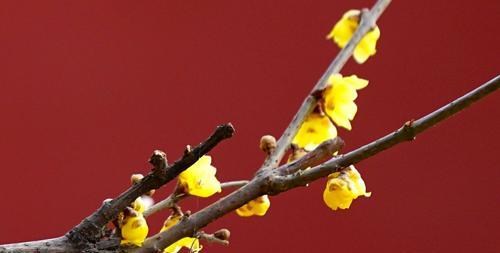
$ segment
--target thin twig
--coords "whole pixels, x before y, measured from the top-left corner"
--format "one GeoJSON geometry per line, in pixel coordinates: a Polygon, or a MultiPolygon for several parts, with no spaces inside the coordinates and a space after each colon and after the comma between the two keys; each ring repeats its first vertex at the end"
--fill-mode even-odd
{"type": "Polygon", "coordinates": [[[327,153],[332,155],[336,152],[340,151],[344,145],[344,141],[339,138],[333,138],[335,139],[328,140],[322,143],[312,151],[308,153],[303,157],[302,161],[307,161],[307,165],[299,161],[295,161],[291,162],[288,166],[283,169],[279,170],[282,175],[286,175],[294,173],[300,170],[300,169],[309,167],[310,164],[317,164],[322,161],[323,157],[322,154],[327,153]]]}
{"type": "Polygon", "coordinates": [[[360,24],[356,31],[346,46],[340,51],[316,84],[310,93],[303,102],[299,109],[286,129],[278,140],[276,149],[266,159],[261,169],[268,168],[273,168],[277,166],[290,146],[291,142],[308,114],[312,111],[317,103],[316,93],[324,89],[327,84],[326,82],[329,76],[340,72],[343,67],[353,53],[355,48],[366,33],[372,29],[378,19],[391,2],[391,0],[378,0],[369,12],[363,12],[360,24]]]}
{"type": "MultiPolygon", "coordinates": [[[[166,209],[171,208],[178,202],[186,197],[191,196],[184,193],[180,193],[175,190],[174,191],[174,192],[168,196],[168,197],[152,206],[143,212],[144,217],[147,217],[159,211],[166,209]]],[[[221,189],[224,189],[232,187],[238,187],[238,188],[243,186],[249,182],[248,180],[241,180],[239,181],[232,181],[221,183],[221,189]]]]}
{"type": "Polygon", "coordinates": [[[143,216],[146,217],[147,217],[157,212],[168,208],[172,208],[179,198],[180,197],[186,195],[184,194],[180,195],[173,193],[168,196],[168,197],[161,201],[155,204],[146,210],[144,211],[143,216]]]}
{"type": "Polygon", "coordinates": [[[202,231],[198,232],[197,232],[196,236],[199,240],[203,240],[208,242],[211,243],[215,243],[223,245],[229,245],[229,241],[227,240],[223,240],[217,237],[213,234],[209,234],[202,231]]]}
{"type": "MultiPolygon", "coordinates": [[[[282,176],[280,171],[288,171],[289,164],[283,165],[276,170],[266,170],[259,173],[247,184],[243,187],[194,214],[169,229],[168,233],[163,232],[148,239],[143,247],[133,252],[153,252],[157,249],[163,249],[180,238],[193,235],[197,231],[222,216],[238,208],[256,197],[266,194],[277,194],[306,184],[319,178],[324,177],[338,169],[356,163],[404,141],[409,141],[414,139],[416,135],[437,124],[498,89],[500,85],[500,75],[467,94],[416,121],[409,121],[402,128],[391,134],[381,138],[371,143],[316,167],[290,175],[282,176]]],[[[301,170],[309,162],[307,157],[302,157],[294,164],[301,170]]]]}
{"type": "Polygon", "coordinates": [[[230,181],[222,183],[221,184],[221,188],[224,189],[234,187],[238,188],[243,186],[247,184],[248,184],[249,181],[247,180],[240,180],[238,181],[230,181]]]}

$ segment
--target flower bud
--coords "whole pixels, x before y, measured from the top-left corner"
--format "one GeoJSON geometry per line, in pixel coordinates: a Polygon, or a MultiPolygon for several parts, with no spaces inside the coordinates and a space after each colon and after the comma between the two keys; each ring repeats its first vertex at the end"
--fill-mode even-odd
{"type": "Polygon", "coordinates": [[[217,231],[214,234],[215,237],[221,240],[228,240],[230,236],[230,231],[227,229],[221,229],[217,231]]]}
{"type": "Polygon", "coordinates": [[[265,135],[261,137],[260,144],[259,146],[262,151],[269,155],[270,153],[274,151],[277,145],[275,137],[274,137],[270,135],[265,135]]]}
{"type": "Polygon", "coordinates": [[[144,177],[142,174],[132,174],[131,178],[130,178],[132,186],[133,185],[134,185],[140,182],[144,177]]]}

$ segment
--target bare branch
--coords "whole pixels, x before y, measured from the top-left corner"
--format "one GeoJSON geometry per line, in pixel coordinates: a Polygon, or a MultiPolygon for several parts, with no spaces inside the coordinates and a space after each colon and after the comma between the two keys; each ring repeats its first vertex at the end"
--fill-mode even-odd
{"type": "Polygon", "coordinates": [[[298,111],[278,141],[276,147],[273,151],[270,156],[267,157],[261,169],[272,167],[276,167],[280,162],[289,147],[294,136],[295,136],[306,117],[314,108],[317,102],[317,99],[315,95],[326,87],[328,77],[333,74],[339,73],[352,54],[355,48],[366,33],[372,29],[378,19],[391,2],[391,0],[378,0],[369,12],[364,11],[362,15],[360,24],[353,36],[348,43],[338,54],[318,81],[310,93],[303,102],[298,111]]]}
{"type": "MultiPolygon", "coordinates": [[[[186,194],[177,192],[177,190],[174,190],[174,192],[168,196],[168,197],[152,206],[149,208],[143,213],[144,217],[147,217],[159,211],[166,209],[171,208],[182,199],[191,195],[186,194]]],[[[239,181],[232,181],[221,183],[221,188],[223,189],[233,187],[238,187],[238,188],[243,186],[249,182],[248,180],[241,180],[239,181]]]]}
{"type": "MultiPolygon", "coordinates": [[[[199,238],[198,239],[206,241],[210,243],[215,243],[223,245],[229,245],[229,242],[226,237],[226,239],[221,238],[216,234],[217,232],[213,234],[209,234],[202,231],[198,232],[197,232],[195,237],[199,238]]],[[[226,231],[228,231],[227,228],[226,231]]]]}
{"type": "Polygon", "coordinates": [[[222,183],[221,182],[221,187],[222,189],[234,187],[238,188],[243,186],[247,184],[248,184],[249,181],[247,180],[240,180],[238,181],[230,181],[222,183]]]}
{"type": "Polygon", "coordinates": [[[314,150],[308,153],[301,159],[292,162],[286,167],[285,167],[279,171],[283,174],[281,175],[286,175],[294,173],[300,170],[308,167],[313,164],[317,164],[324,159],[324,153],[333,155],[335,152],[339,151],[344,145],[344,141],[340,138],[333,138],[335,139],[328,140],[322,143],[314,150]],[[307,161],[307,163],[303,165],[303,161],[307,161]]]}
{"type": "Polygon", "coordinates": [[[57,238],[43,240],[28,242],[16,243],[12,244],[0,245],[0,253],[36,253],[43,252],[44,249],[51,253],[66,253],[64,252],[73,253],[78,253],[82,251],[78,249],[72,244],[64,237],[57,238]]]}
{"type": "Polygon", "coordinates": [[[179,195],[173,193],[168,196],[168,197],[161,201],[155,204],[143,212],[144,217],[147,217],[157,212],[168,208],[172,208],[174,205],[178,200],[180,197],[185,196],[185,194],[179,195]]]}

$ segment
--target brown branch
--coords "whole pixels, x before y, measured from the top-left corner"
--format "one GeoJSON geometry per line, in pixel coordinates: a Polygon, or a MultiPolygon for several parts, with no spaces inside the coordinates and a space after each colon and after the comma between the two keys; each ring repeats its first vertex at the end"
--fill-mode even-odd
{"type": "Polygon", "coordinates": [[[221,187],[222,189],[235,187],[238,188],[239,188],[247,184],[248,184],[249,181],[247,180],[240,180],[238,181],[230,181],[222,183],[221,182],[221,187]]]}
{"type": "Polygon", "coordinates": [[[306,168],[314,164],[320,163],[325,156],[321,155],[325,153],[333,155],[336,152],[340,151],[344,144],[343,140],[339,138],[333,138],[335,139],[328,140],[320,144],[317,148],[310,152],[305,155],[302,160],[298,161],[294,161],[289,164],[289,166],[279,170],[282,175],[286,175],[294,173],[298,171],[303,168],[306,168]],[[306,161],[306,163],[303,162],[306,161]]]}
{"type": "MultiPolygon", "coordinates": [[[[313,95],[308,96],[280,139],[276,148],[265,162],[260,171],[252,180],[244,184],[241,188],[194,214],[184,219],[168,230],[148,239],[143,247],[132,251],[137,252],[154,252],[164,248],[182,237],[196,235],[199,229],[257,197],[266,194],[275,195],[293,188],[298,187],[325,176],[339,169],[356,163],[377,154],[402,142],[413,140],[416,135],[453,115],[498,89],[500,85],[500,77],[498,76],[492,80],[460,98],[430,114],[416,121],[408,121],[403,127],[388,135],[344,155],[333,158],[327,162],[307,170],[305,168],[316,165],[321,161],[331,156],[331,151],[340,148],[342,141],[338,137],[323,144],[314,152],[299,159],[292,163],[283,165],[276,170],[262,169],[277,167],[304,118],[310,112],[316,101],[313,95]]],[[[3,245],[0,246],[0,252],[82,252],[81,246],[90,247],[96,243],[103,227],[136,198],[152,189],[156,189],[174,178],[222,140],[231,136],[235,130],[229,125],[218,128],[208,140],[186,154],[171,166],[167,165],[166,156],[163,152],[155,152],[150,161],[154,166],[153,172],[114,200],[107,202],[98,210],[69,232],[65,237],[33,242],[3,245]]],[[[361,24],[350,42],[339,54],[316,85],[311,94],[324,88],[326,78],[331,74],[339,71],[350,56],[354,48],[362,37],[373,25],[391,0],[379,0],[370,12],[363,12],[361,24]]],[[[97,248],[89,249],[96,252],[111,252],[97,248]]]]}
{"type": "Polygon", "coordinates": [[[173,193],[168,196],[168,197],[157,203],[152,206],[143,212],[144,217],[147,217],[157,212],[165,209],[174,207],[174,204],[178,202],[178,200],[184,196],[187,196],[184,194],[179,194],[173,193]]]}
{"type": "Polygon", "coordinates": [[[135,252],[155,252],[165,248],[179,239],[187,236],[191,237],[201,228],[218,218],[238,208],[244,204],[264,194],[270,194],[274,191],[273,186],[273,178],[281,172],[290,170],[295,171],[296,169],[300,170],[317,164],[322,160],[331,157],[333,148],[327,145],[335,146],[340,141],[328,141],[321,145],[325,148],[319,149],[315,156],[305,156],[290,164],[286,164],[282,166],[277,170],[266,170],[259,173],[249,182],[239,189],[224,197],[198,212],[183,219],[177,224],[172,227],[168,230],[147,239],[142,248],[132,251],[135,252]]]}
{"type": "Polygon", "coordinates": [[[17,253],[21,252],[30,253],[38,253],[44,249],[49,250],[50,248],[50,253],[66,253],[64,252],[73,253],[77,253],[82,251],[73,246],[65,237],[61,237],[57,238],[49,239],[44,240],[11,244],[0,245],[0,253],[17,253]]]}
{"type": "MultiPolygon", "coordinates": [[[[402,142],[412,140],[420,133],[444,120],[498,89],[500,85],[500,75],[466,95],[416,121],[409,121],[400,129],[367,145],[341,156],[332,159],[322,165],[303,171],[314,157],[308,156],[302,157],[294,163],[283,165],[276,170],[264,170],[259,173],[247,184],[238,190],[190,216],[168,230],[146,240],[145,245],[135,252],[155,252],[155,250],[162,249],[181,238],[195,234],[198,230],[224,215],[238,208],[256,197],[266,194],[275,195],[306,184],[319,178],[324,177],[340,168],[354,164],[402,142]],[[299,172],[289,175],[282,176],[282,171],[295,171],[299,172]]],[[[326,152],[317,156],[325,158],[332,154],[326,152]]],[[[336,142],[328,141],[332,145],[336,142]]]]}
{"type": "Polygon", "coordinates": [[[415,121],[408,121],[398,130],[362,147],[333,159],[321,165],[306,171],[297,177],[288,177],[285,183],[290,189],[300,185],[304,185],[319,178],[324,177],[339,169],[356,163],[377,154],[402,142],[414,140],[416,135],[422,132],[448,118],[468,107],[475,102],[492,93],[500,87],[500,75],[499,75],[470,92],[457,99],[433,112],[415,121]]]}
{"type": "Polygon", "coordinates": [[[366,33],[375,26],[376,22],[390,3],[392,0],[378,0],[370,11],[363,11],[360,24],[353,36],[348,43],[338,54],[318,81],[312,90],[303,102],[299,109],[288,126],[279,139],[276,147],[273,151],[270,156],[267,157],[261,169],[277,167],[289,147],[294,136],[295,136],[306,117],[314,108],[318,101],[315,95],[326,87],[328,77],[333,74],[339,73],[352,54],[355,48],[366,33]]]}
{"type": "Polygon", "coordinates": [[[234,127],[230,124],[226,124],[217,127],[213,134],[206,140],[190,151],[185,153],[186,154],[169,167],[167,163],[166,154],[160,151],[155,151],[149,161],[154,167],[151,173],[116,198],[110,201],[106,201],[100,208],[68,232],[64,237],[35,242],[4,245],[0,246],[0,249],[7,252],[37,252],[41,251],[60,252],[80,252],[84,249],[89,249],[96,248],[96,244],[102,236],[103,227],[112,220],[133,201],[137,198],[153,189],[157,189],[170,181],[187,168],[197,161],[200,157],[208,152],[223,140],[231,137],[234,133],[234,127]]]}
{"type": "Polygon", "coordinates": [[[150,159],[150,163],[154,165],[153,171],[145,177],[138,183],[134,185],[115,199],[102,205],[101,208],[85,219],[66,234],[66,237],[71,241],[81,246],[85,246],[89,243],[94,243],[98,241],[100,237],[100,232],[103,227],[112,220],[126,207],[137,198],[153,189],[157,189],[175,178],[179,174],[197,161],[202,156],[208,152],[213,148],[221,141],[231,137],[234,133],[234,129],[231,124],[219,125],[212,135],[206,140],[193,149],[183,155],[184,156],[170,166],[167,165],[166,154],[160,151],[155,151],[150,159]]]}
{"type": "MultiPolygon", "coordinates": [[[[215,243],[227,246],[228,244],[229,246],[229,242],[226,237],[226,239],[225,239],[218,237],[217,234],[209,234],[202,231],[196,233],[195,237],[199,239],[199,240],[203,240],[208,242],[211,243],[215,243]]],[[[228,231],[227,229],[226,231],[228,231]]]]}
{"type": "MultiPolygon", "coordinates": [[[[174,207],[175,204],[186,197],[192,196],[184,193],[180,193],[176,190],[174,190],[174,192],[168,196],[168,197],[152,206],[143,212],[144,217],[147,217],[159,211],[170,208],[174,207]]],[[[249,182],[248,180],[241,180],[239,181],[232,181],[221,183],[221,189],[223,189],[233,187],[238,187],[238,188],[243,186],[249,182]]]]}

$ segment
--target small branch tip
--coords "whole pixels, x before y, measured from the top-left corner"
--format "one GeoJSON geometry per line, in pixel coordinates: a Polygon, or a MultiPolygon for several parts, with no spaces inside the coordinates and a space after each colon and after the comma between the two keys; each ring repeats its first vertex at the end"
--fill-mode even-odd
{"type": "Polygon", "coordinates": [[[217,126],[216,131],[215,129],[216,134],[220,134],[223,138],[229,138],[233,136],[235,132],[234,125],[233,127],[232,123],[228,123],[221,125],[217,126]]]}

